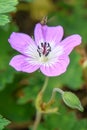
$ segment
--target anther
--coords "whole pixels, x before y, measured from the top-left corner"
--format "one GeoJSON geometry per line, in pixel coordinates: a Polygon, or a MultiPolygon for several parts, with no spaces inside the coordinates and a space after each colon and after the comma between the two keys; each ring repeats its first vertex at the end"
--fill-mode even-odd
{"type": "Polygon", "coordinates": [[[50,47],[50,44],[48,42],[48,47],[50,47]]]}
{"type": "Polygon", "coordinates": [[[41,44],[42,48],[44,46],[42,42],[41,44]]]}
{"type": "Polygon", "coordinates": [[[45,46],[48,44],[45,42],[44,45],[45,46]]]}
{"type": "Polygon", "coordinates": [[[39,45],[38,48],[39,49],[40,49],[39,45]]]}

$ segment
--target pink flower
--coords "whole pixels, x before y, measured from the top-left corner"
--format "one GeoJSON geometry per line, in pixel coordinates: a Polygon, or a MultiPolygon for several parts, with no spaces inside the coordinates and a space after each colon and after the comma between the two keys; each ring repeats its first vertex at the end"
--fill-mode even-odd
{"type": "Polygon", "coordinates": [[[27,72],[27,73],[31,73],[39,69],[44,75],[49,76],[57,76],[65,72],[69,63],[69,55],[73,48],[81,43],[81,39],[80,35],[77,34],[69,36],[63,40],[62,41],[63,33],[63,28],[60,26],[53,27],[49,27],[46,25],[42,25],[39,23],[37,23],[34,32],[34,41],[29,35],[22,33],[17,33],[13,32],[8,40],[12,47],[13,48],[19,52],[22,54],[20,54],[15,56],[11,59],[10,64],[13,67],[18,71],[27,72]]]}

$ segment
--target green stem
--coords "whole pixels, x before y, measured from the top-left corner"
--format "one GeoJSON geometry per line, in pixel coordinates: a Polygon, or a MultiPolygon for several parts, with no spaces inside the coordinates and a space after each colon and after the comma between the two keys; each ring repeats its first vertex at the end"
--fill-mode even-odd
{"type": "Polygon", "coordinates": [[[55,101],[55,96],[56,92],[60,93],[61,95],[65,92],[59,88],[54,88],[52,94],[52,95],[48,103],[49,105],[55,101]]]}
{"type": "Polygon", "coordinates": [[[40,92],[42,92],[42,94],[45,90],[48,84],[48,81],[49,77],[46,77],[45,80],[44,84],[40,92]]]}
{"type": "MultiPolygon", "coordinates": [[[[33,130],[37,130],[37,128],[40,122],[42,116],[42,112],[41,114],[37,109],[36,116],[36,118],[33,126],[33,130]]],[[[50,78],[46,77],[44,83],[44,84],[41,90],[38,95],[41,93],[43,97],[43,94],[48,84],[48,79],[50,78]]]]}
{"type": "Polygon", "coordinates": [[[61,94],[61,95],[65,92],[59,88],[54,88],[53,91],[53,93],[57,92],[61,94]]]}
{"type": "Polygon", "coordinates": [[[40,122],[42,114],[41,113],[37,111],[36,116],[36,118],[34,123],[33,130],[37,130],[37,128],[40,122]]]}

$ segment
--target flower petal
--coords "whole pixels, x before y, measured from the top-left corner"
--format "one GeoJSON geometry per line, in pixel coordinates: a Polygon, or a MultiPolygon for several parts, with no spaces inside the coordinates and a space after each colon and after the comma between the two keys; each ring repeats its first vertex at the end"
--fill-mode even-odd
{"type": "Polygon", "coordinates": [[[18,71],[23,71],[24,72],[31,73],[37,70],[38,68],[39,70],[39,65],[34,62],[33,63],[32,65],[32,61],[30,61],[29,57],[28,57],[21,55],[17,55],[15,56],[14,56],[11,60],[9,64],[18,71]]]}
{"type": "Polygon", "coordinates": [[[56,44],[60,42],[63,36],[63,27],[61,26],[52,27],[48,27],[47,25],[36,24],[35,31],[34,32],[35,40],[38,46],[42,41],[43,43],[46,42],[52,44],[54,46],[56,44]]]}
{"type": "Polygon", "coordinates": [[[13,48],[21,53],[26,55],[26,49],[27,49],[29,45],[34,44],[34,42],[31,37],[26,34],[22,33],[17,33],[13,32],[8,40],[12,47],[13,48]]]}
{"type": "Polygon", "coordinates": [[[43,30],[44,24],[43,26],[39,23],[37,24],[36,24],[34,32],[35,41],[38,46],[40,43],[44,43],[44,28],[43,30]]]}
{"type": "Polygon", "coordinates": [[[63,27],[62,26],[50,27],[46,26],[45,28],[48,28],[46,30],[46,34],[45,39],[47,43],[51,44],[51,46],[55,46],[57,44],[62,40],[63,35],[64,31],[63,33],[63,27]]]}
{"type": "Polygon", "coordinates": [[[66,56],[63,55],[59,57],[57,61],[58,62],[56,62],[53,64],[45,64],[40,67],[41,72],[47,76],[57,76],[65,72],[69,63],[69,58],[70,57],[66,56]]]}
{"type": "Polygon", "coordinates": [[[71,51],[72,51],[74,47],[78,46],[81,42],[81,36],[77,34],[73,35],[72,35],[66,38],[61,42],[60,43],[59,45],[63,47],[64,51],[64,53],[69,55],[71,51]]]}

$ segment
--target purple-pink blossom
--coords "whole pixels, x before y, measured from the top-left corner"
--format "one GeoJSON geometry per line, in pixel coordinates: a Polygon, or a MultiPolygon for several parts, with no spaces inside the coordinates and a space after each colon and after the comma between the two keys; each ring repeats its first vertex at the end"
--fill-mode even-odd
{"type": "Polygon", "coordinates": [[[27,72],[27,73],[31,73],[39,69],[44,75],[49,76],[57,76],[65,72],[69,63],[69,55],[73,48],[80,44],[81,42],[81,36],[77,34],[72,35],[62,40],[64,34],[63,27],[61,26],[50,27],[46,25],[42,25],[39,23],[37,24],[36,25],[34,31],[34,39],[32,39],[29,35],[22,33],[13,32],[8,40],[13,49],[14,49],[21,53],[20,54],[13,57],[10,62],[10,65],[18,71],[27,72]]]}

